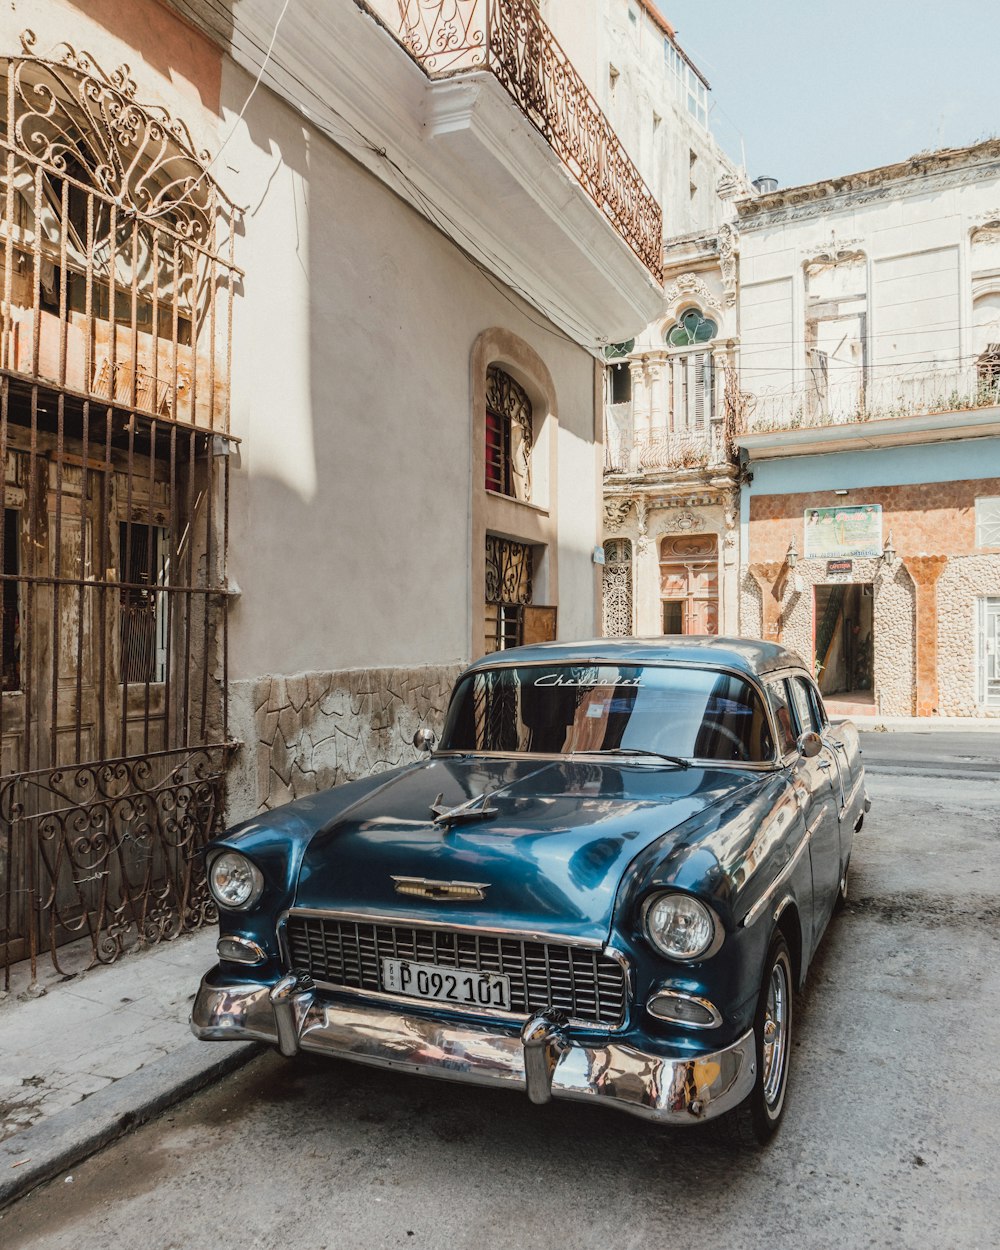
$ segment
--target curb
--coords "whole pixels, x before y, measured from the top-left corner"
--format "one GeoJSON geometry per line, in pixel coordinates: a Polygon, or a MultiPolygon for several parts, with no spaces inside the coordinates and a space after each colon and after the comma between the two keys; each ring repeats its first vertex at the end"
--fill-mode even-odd
{"type": "Polygon", "coordinates": [[[266,1048],[257,1043],[228,1043],[217,1052],[214,1046],[195,1041],[161,1060],[144,1067],[78,1103],[0,1142],[0,1211],[34,1189],[205,1086],[245,1065],[266,1048]]]}

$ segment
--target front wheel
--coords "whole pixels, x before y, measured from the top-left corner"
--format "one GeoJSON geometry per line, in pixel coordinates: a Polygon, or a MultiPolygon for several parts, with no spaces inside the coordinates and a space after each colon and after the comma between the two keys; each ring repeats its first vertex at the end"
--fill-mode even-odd
{"type": "Polygon", "coordinates": [[[783,935],[778,931],[772,938],[767,957],[754,1024],[757,1072],[754,1088],[743,1103],[721,1121],[720,1125],[737,1144],[755,1146],[764,1145],[777,1129],[784,1111],[791,1051],[793,1018],[793,979],[790,952],[783,935]]]}

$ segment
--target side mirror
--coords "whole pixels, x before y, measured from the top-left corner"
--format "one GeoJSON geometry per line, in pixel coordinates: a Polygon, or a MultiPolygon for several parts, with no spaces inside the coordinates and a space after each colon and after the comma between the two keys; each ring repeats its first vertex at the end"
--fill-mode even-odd
{"type": "Polygon", "coordinates": [[[424,752],[431,752],[436,744],[436,735],[431,729],[424,727],[420,727],[416,731],[413,737],[413,746],[418,750],[424,752]]]}
{"type": "Polygon", "coordinates": [[[812,758],[819,754],[823,745],[822,740],[819,734],[813,731],[806,731],[801,734],[797,741],[797,747],[800,754],[805,758],[812,758]]]}

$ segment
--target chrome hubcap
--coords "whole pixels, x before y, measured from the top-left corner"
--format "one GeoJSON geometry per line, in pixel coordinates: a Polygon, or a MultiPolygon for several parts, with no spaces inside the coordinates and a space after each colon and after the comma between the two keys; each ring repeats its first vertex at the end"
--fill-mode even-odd
{"type": "Polygon", "coordinates": [[[787,1059],[788,1031],[789,985],[785,963],[779,960],[773,967],[769,981],[763,1028],[763,1059],[762,1070],[764,1098],[769,1106],[773,1106],[780,1100],[787,1059]]]}

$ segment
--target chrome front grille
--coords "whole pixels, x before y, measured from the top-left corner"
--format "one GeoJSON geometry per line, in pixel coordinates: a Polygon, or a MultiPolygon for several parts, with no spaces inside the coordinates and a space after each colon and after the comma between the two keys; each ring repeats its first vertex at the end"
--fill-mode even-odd
{"type": "Polygon", "coordinates": [[[388,956],[473,971],[500,973],[510,978],[511,1011],[519,1016],[552,1007],[565,1011],[572,1020],[615,1028],[624,1022],[627,992],[624,964],[598,950],[564,943],[527,940],[522,937],[349,920],[341,917],[291,912],[286,923],[286,947],[292,970],[309,974],[317,982],[340,988],[374,992],[381,992],[381,959],[388,956]]]}

